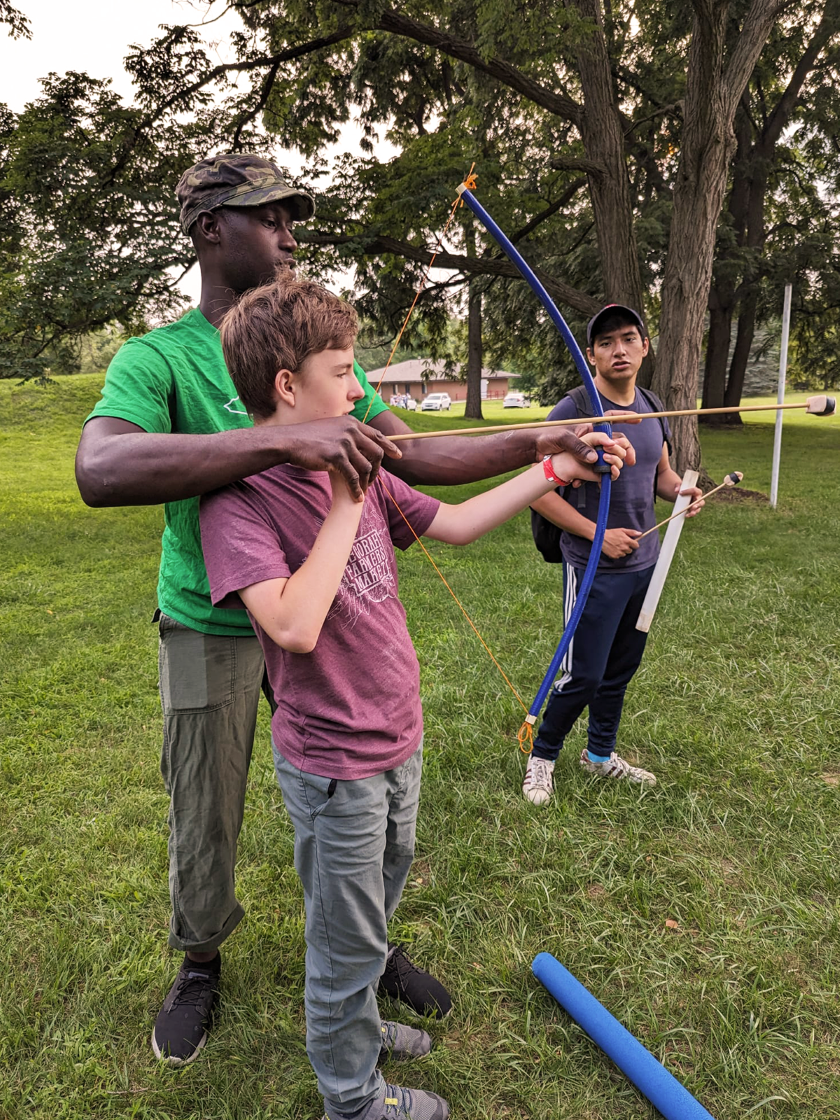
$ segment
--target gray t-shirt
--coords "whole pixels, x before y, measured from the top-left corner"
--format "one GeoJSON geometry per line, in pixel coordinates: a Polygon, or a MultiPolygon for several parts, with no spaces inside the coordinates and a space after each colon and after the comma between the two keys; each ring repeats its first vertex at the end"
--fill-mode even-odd
{"type": "MultiPolygon", "coordinates": [[[[623,469],[618,479],[613,482],[607,527],[645,531],[657,524],[654,509],[654,489],[658,466],[664,446],[662,424],[669,441],[671,432],[666,419],[645,421],[634,425],[613,424],[613,430],[628,437],[636,452],[636,465],[623,469]]],[[[641,542],[638,549],[619,559],[612,559],[602,554],[597,571],[627,571],[642,570],[655,564],[659,553],[659,535],[652,533],[641,542]]],[[[596,483],[585,483],[578,490],[568,487],[562,491],[563,497],[584,516],[595,523],[597,519],[601,487],[596,483]]],[[[589,560],[591,541],[563,530],[561,537],[561,550],[566,561],[576,568],[584,568],[589,560]]],[[[621,406],[599,394],[604,410],[620,409],[642,413],[654,411],[646,401],[637,388],[632,406],[621,406]]],[[[575,418],[578,414],[574,402],[567,396],[557,404],[548,416],[550,420],[575,418]]]]}
{"type": "MultiPolygon", "coordinates": [[[[305,772],[346,781],[368,777],[399,766],[417,749],[423,730],[418,664],[399,597],[394,548],[406,549],[416,540],[406,520],[420,537],[428,528],[441,504],[383,470],[367,493],[359,528],[341,583],[312,653],[296,654],[279,647],[251,620],[264,652],[269,680],[278,705],[272,720],[272,738],[286,760],[305,772]],[[383,487],[387,487],[405,515],[405,520],[383,487]]],[[[201,536],[213,603],[218,607],[243,609],[238,591],[257,582],[291,576],[307,558],[332,503],[328,474],[283,464],[203,497],[200,507],[201,536]]]]}

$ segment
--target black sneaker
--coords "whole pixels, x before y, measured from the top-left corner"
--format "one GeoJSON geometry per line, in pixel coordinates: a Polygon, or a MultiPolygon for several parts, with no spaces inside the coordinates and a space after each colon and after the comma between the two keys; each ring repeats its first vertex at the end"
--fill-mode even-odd
{"type": "Polygon", "coordinates": [[[389,945],[389,951],[384,972],[379,982],[379,991],[407,1005],[418,1015],[444,1018],[450,1013],[453,1003],[449,994],[440,982],[414,964],[401,946],[389,945]]]}
{"type": "Polygon", "coordinates": [[[186,957],[157,1017],[152,1036],[152,1045],[156,1057],[172,1066],[182,1066],[194,1060],[206,1042],[219,989],[221,958],[219,953],[212,961],[199,964],[186,957]]]}

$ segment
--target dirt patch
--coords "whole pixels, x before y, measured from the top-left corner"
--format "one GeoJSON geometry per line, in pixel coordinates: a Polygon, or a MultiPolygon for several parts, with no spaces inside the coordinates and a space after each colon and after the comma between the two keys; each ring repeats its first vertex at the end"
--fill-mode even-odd
{"type": "Polygon", "coordinates": [[[840,783],[840,768],[827,768],[821,775],[822,780],[828,785],[837,787],[840,783]]]}
{"type": "Polygon", "coordinates": [[[752,502],[757,504],[761,504],[769,502],[769,496],[764,493],[739,487],[730,487],[717,492],[708,501],[713,502],[735,503],[744,502],[752,502]]]}

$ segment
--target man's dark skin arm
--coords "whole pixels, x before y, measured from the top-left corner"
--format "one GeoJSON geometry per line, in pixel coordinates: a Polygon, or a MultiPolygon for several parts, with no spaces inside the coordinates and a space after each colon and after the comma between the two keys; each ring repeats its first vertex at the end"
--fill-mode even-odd
{"type": "Polygon", "coordinates": [[[428,441],[408,441],[399,448],[384,437],[412,430],[390,412],[382,412],[365,427],[349,416],[289,427],[262,426],[206,435],[147,432],[126,420],[104,416],[91,419],[84,428],[76,456],[76,479],[82,499],[92,507],[156,504],[197,496],[286,461],[318,471],[334,466],[346,477],[357,500],[375,478],[384,455],[388,454],[388,469],[411,484],[443,485],[467,483],[516,470],[559,450],[568,450],[583,463],[594,461],[594,451],[575,436],[575,429],[559,429],[550,433],[519,430],[482,436],[456,436],[428,441]]]}
{"type": "Polygon", "coordinates": [[[279,463],[291,462],[313,470],[337,469],[345,477],[358,501],[376,476],[384,454],[399,456],[401,451],[379,432],[364,427],[349,416],[285,427],[264,426],[205,435],[169,433],[149,433],[126,420],[104,416],[91,418],[84,428],[76,456],[76,480],[85,504],[96,507],[155,504],[190,498],[257,473],[279,463]]]}
{"type": "MultiPolygon", "coordinates": [[[[593,463],[598,455],[574,433],[591,431],[590,425],[549,430],[516,430],[480,436],[456,436],[401,442],[402,459],[388,461],[388,470],[412,485],[447,485],[468,483],[516,470],[557,452],[568,451],[582,463],[593,463]]],[[[389,412],[381,412],[367,424],[388,436],[412,431],[400,418],[389,412]]]]}

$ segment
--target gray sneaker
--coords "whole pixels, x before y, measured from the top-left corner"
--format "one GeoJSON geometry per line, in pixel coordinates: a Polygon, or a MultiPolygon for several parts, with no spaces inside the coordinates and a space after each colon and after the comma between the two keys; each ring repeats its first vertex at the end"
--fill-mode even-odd
{"type": "MultiPolygon", "coordinates": [[[[381,1093],[364,1108],[353,1116],[353,1120],[448,1120],[450,1113],[448,1103],[442,1098],[433,1093],[405,1088],[389,1084],[384,1084],[381,1093]]],[[[321,1120],[345,1120],[348,1115],[328,1109],[321,1120]]]]}
{"type": "Polygon", "coordinates": [[[584,748],[580,757],[580,766],[589,773],[602,778],[613,779],[624,779],[634,783],[652,786],[656,784],[656,777],[650,772],[630,764],[614,752],[600,764],[593,763],[588,756],[588,750],[584,748]]]}
{"type": "Polygon", "coordinates": [[[432,1043],[430,1035],[424,1030],[411,1028],[405,1025],[390,1021],[382,1021],[381,1025],[382,1039],[380,1055],[380,1062],[389,1059],[399,1061],[411,1059],[420,1059],[429,1055],[432,1043]]]}

